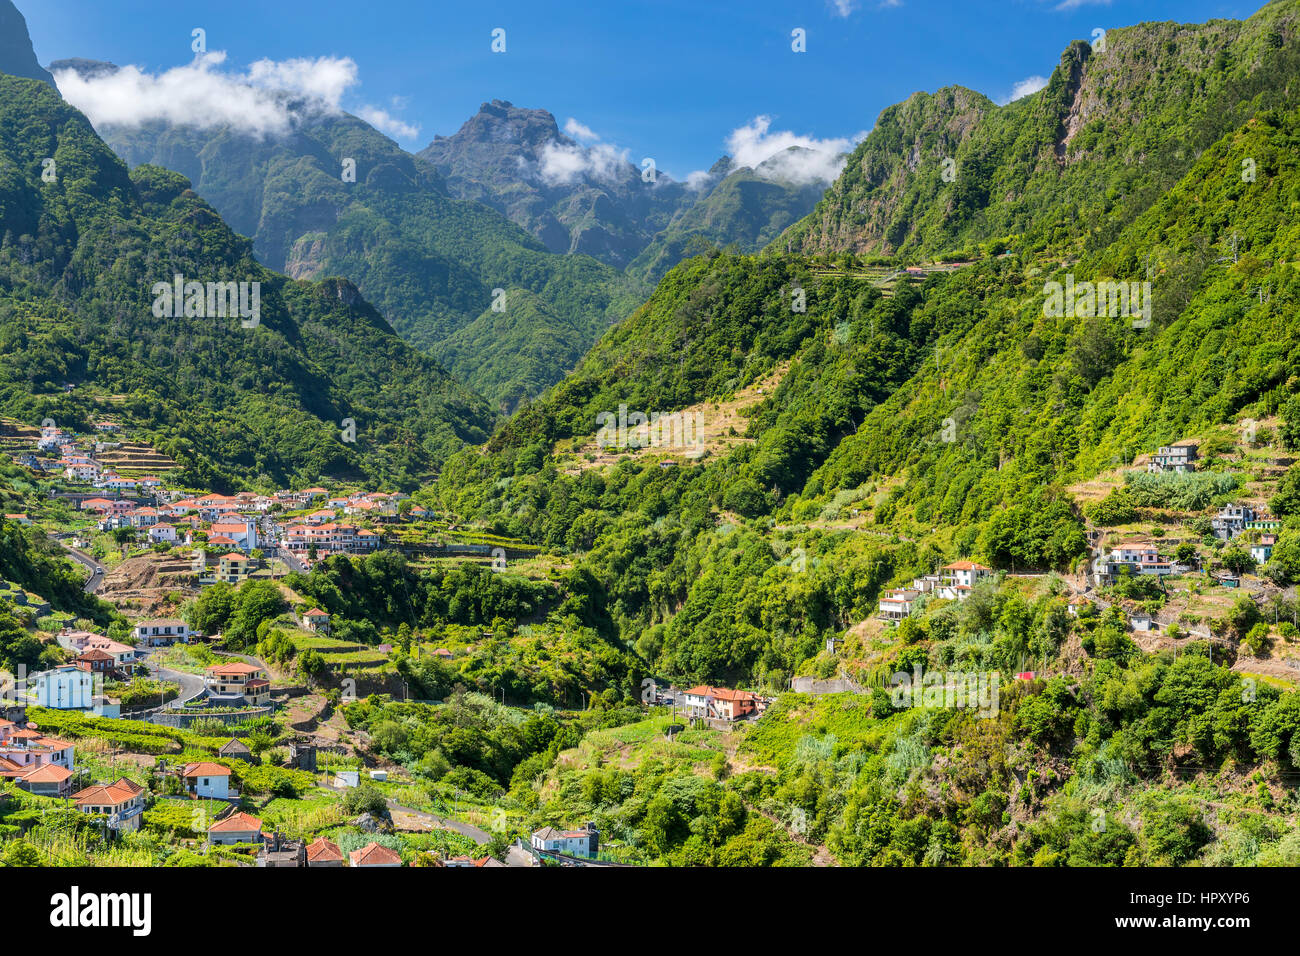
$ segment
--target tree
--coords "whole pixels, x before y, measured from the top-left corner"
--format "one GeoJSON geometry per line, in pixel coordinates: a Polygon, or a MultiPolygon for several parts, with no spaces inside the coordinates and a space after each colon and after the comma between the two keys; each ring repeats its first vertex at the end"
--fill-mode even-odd
{"type": "Polygon", "coordinates": [[[1289,450],[1300,450],[1300,394],[1291,396],[1280,411],[1283,422],[1279,431],[1280,437],[1285,448],[1289,450]]]}
{"type": "Polygon", "coordinates": [[[1250,554],[1236,545],[1232,545],[1223,552],[1220,559],[1223,565],[1235,574],[1239,575],[1254,568],[1256,562],[1250,554]]]}
{"type": "Polygon", "coordinates": [[[1284,516],[1300,515],[1300,464],[1292,466],[1279,484],[1278,489],[1270,503],[1272,510],[1276,515],[1284,516]]]}
{"type": "Polygon", "coordinates": [[[1254,656],[1258,657],[1266,650],[1270,643],[1270,630],[1268,625],[1262,622],[1252,626],[1240,643],[1254,656]]]}

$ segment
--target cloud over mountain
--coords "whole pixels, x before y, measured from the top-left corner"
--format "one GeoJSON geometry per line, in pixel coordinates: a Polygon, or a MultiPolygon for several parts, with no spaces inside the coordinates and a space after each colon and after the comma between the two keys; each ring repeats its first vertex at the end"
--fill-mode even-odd
{"type": "MultiPolygon", "coordinates": [[[[66,67],[55,71],[56,82],[65,99],[86,114],[96,126],[138,126],[155,121],[204,129],[229,126],[259,137],[281,135],[292,129],[302,109],[341,113],[344,97],[359,83],[357,62],[347,57],[295,58],[281,61],[257,60],[244,73],[222,69],[228,56],[222,50],[198,55],[191,63],[153,74],[133,65],[110,70],[82,70],[66,67]]],[[[418,134],[418,127],[410,126],[378,107],[360,105],[353,111],[384,132],[408,139],[418,134]]]]}
{"type": "Polygon", "coordinates": [[[797,134],[787,130],[772,130],[772,117],[760,114],[747,124],[734,130],[728,137],[727,146],[735,167],[762,168],[763,174],[799,185],[833,182],[843,168],[848,153],[866,134],[860,133],[854,137],[821,139],[797,134]]]}

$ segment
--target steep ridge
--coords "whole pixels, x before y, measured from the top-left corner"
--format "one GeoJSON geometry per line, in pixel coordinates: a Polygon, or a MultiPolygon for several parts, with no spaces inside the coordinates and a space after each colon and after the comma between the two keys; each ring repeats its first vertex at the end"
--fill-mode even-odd
{"type": "Polygon", "coordinates": [[[0,336],[6,361],[0,366],[0,405],[8,415],[32,422],[49,417],[73,427],[88,427],[103,402],[112,401],[126,424],[146,428],[160,450],[182,464],[182,480],[223,488],[358,472],[409,486],[464,442],[482,440],[493,416],[482,400],[456,383],[435,363],[404,344],[350,282],[332,279],[313,283],[289,280],[258,265],[249,242],[233,233],[181,176],[149,165],[130,173],[80,114],[43,83],[0,75],[0,336]],[[247,312],[207,317],[208,301],[190,295],[172,311],[160,304],[158,285],[169,289],[176,276],[201,284],[234,282],[247,312]],[[344,442],[341,422],[350,417],[357,424],[357,442],[344,442]]]}
{"type": "Polygon", "coordinates": [[[790,230],[780,243],[805,252],[901,253],[912,258],[946,251],[965,254],[989,240],[1051,251],[1085,242],[1104,245],[1191,168],[1200,153],[1259,109],[1288,103],[1295,95],[1300,10],[1292,0],[1275,0],[1246,21],[1218,20],[1206,24],[1148,23],[1108,30],[1095,47],[1080,41],[1065,50],[1045,89],[1000,108],[974,92],[956,87],[912,97],[883,111],[873,131],[854,152],[841,176],[811,215],[790,230]],[[1086,234],[1073,226],[1078,219],[1096,227],[1086,234]]]}
{"type": "Polygon", "coordinates": [[[16,8],[11,0],[0,0],[0,73],[39,80],[53,86],[54,81],[50,73],[40,66],[33,49],[26,21],[21,12],[16,8]]]}
{"type": "MultiPolygon", "coordinates": [[[[361,119],[300,103],[293,108],[296,125],[290,134],[261,136],[228,127],[212,130],[154,122],[136,127],[106,126],[98,132],[129,165],[153,164],[176,170],[241,233],[253,237],[254,254],[268,267],[306,280],[335,275],[350,279],[408,342],[444,361],[452,372],[503,407],[559,379],[570,368],[537,342],[521,341],[533,378],[477,381],[473,365],[458,367],[458,350],[442,351],[442,342],[475,321],[494,302],[496,288],[539,297],[549,309],[572,317],[560,355],[580,353],[643,297],[642,287],[586,255],[558,256],[491,208],[448,196],[445,182],[431,164],[409,154],[361,119]]],[[[60,60],[53,68],[94,74],[112,65],[60,60]]]]}

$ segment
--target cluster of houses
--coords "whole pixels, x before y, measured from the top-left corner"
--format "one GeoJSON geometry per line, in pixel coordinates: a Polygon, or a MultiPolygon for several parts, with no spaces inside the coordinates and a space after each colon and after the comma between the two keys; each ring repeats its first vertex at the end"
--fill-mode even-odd
{"type": "MultiPolygon", "coordinates": [[[[141,658],[141,649],[162,647],[189,642],[195,635],[186,623],[178,619],[152,619],[138,622],[133,629],[134,647],[95,633],[65,628],[55,636],[59,646],[77,655],[71,662],[27,676],[24,689],[27,698],[40,706],[63,710],[74,710],[110,717],[120,717],[120,707],[102,696],[102,680],[125,680],[133,674],[141,658]]],[[[244,708],[265,706],[270,701],[271,685],[264,669],[239,659],[208,667],[204,675],[206,706],[244,708]]],[[[328,615],[323,622],[328,629],[328,615]]]]}
{"type": "Polygon", "coordinates": [[[22,725],[8,719],[0,719],[0,779],[13,780],[19,787],[36,795],[62,797],[69,795],[75,767],[74,747],[70,743],[46,736],[34,725],[29,723],[22,725]]]}
{"type": "MultiPolygon", "coordinates": [[[[84,499],[81,509],[101,516],[98,525],[101,532],[131,527],[145,532],[150,542],[191,546],[201,542],[207,546],[193,556],[201,584],[222,582],[238,584],[256,569],[250,555],[255,549],[282,546],[304,561],[312,555],[367,554],[380,548],[383,536],[372,530],[339,519],[341,514],[377,518],[395,515],[403,495],[375,491],[331,498],[325,489],[313,488],[298,492],[281,491],[272,496],[243,493],[232,496],[215,494],[157,502],[155,506],[141,506],[137,501],[96,497],[84,499]],[[271,533],[264,535],[260,518],[277,507],[302,510],[315,504],[325,505],[286,526],[281,532],[271,523],[271,533]],[[226,553],[214,559],[208,555],[212,548],[226,553]]],[[[159,500],[169,497],[165,491],[158,496],[159,500]]]]}
{"type": "Polygon", "coordinates": [[[963,559],[945,566],[937,574],[927,575],[914,579],[910,587],[893,589],[885,592],[879,600],[878,617],[884,621],[895,622],[908,618],[919,600],[928,596],[949,600],[963,601],[968,598],[977,584],[995,574],[994,569],[963,559]]]}
{"type": "MultiPolygon", "coordinates": [[[[42,426],[36,450],[57,458],[52,466],[33,455],[24,455],[17,459],[20,464],[41,472],[59,472],[68,481],[117,492],[146,493],[162,487],[162,480],[157,476],[151,475],[135,478],[121,475],[96,459],[102,451],[121,446],[113,443],[96,442],[83,444],[73,433],[51,425],[42,426]]],[[[98,432],[120,432],[120,426],[111,422],[100,422],[95,427],[98,432]]]]}
{"type": "Polygon", "coordinates": [[[759,714],[766,709],[768,701],[760,695],[747,691],[700,685],[682,692],[682,703],[688,717],[735,721],[759,714]]]}

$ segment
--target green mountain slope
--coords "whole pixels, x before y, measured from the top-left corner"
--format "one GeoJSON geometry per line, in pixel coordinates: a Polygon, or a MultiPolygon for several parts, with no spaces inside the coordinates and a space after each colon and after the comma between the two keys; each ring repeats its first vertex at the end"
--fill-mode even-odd
{"type": "Polygon", "coordinates": [[[781,242],[804,252],[898,252],[909,256],[956,250],[985,240],[1026,236],[1020,244],[1042,249],[1087,240],[1103,245],[1190,169],[1199,154],[1262,107],[1286,103],[1294,94],[1300,12],[1292,0],[1275,0],[1246,21],[1218,20],[1205,24],[1148,23],[1108,30],[1096,49],[1079,41],[1066,50],[1045,89],[1000,108],[974,92],[956,87],[913,97],[883,111],[873,131],[854,152],[841,176],[811,215],[791,229],[781,242]],[[1098,225],[1091,234],[1074,228],[1079,218],[1098,225]]]}
{"type": "MultiPolygon", "coordinates": [[[[1078,215],[1076,189],[1114,170],[1109,155],[1082,154],[1073,173],[1038,180],[1041,252],[1027,244],[1012,255],[980,254],[972,266],[931,273],[922,286],[883,282],[839,256],[789,256],[777,242],[762,257],[713,256],[690,261],[669,272],[647,304],[607,334],[571,375],[505,424],[489,444],[489,454],[454,457],[432,494],[447,508],[544,545],[576,552],[607,590],[613,621],[655,666],[686,679],[762,679],[793,672],[817,654],[826,638],[872,615],[881,585],[933,570],[946,557],[969,556],[1001,569],[1070,571],[1088,554],[1084,508],[1069,488],[1167,442],[1231,426],[1244,417],[1298,419],[1295,328],[1297,172],[1293,161],[1300,90],[1283,83],[1257,95],[1250,81],[1247,100],[1224,109],[1248,119],[1184,163],[1184,175],[1164,187],[1172,167],[1152,163],[1104,225],[1078,215]],[[605,465],[591,452],[601,416],[625,408],[648,415],[694,409],[707,421],[748,386],[784,369],[782,380],[746,408],[735,434],[692,462],[677,449],[609,449],[605,465]],[[1045,315],[1046,281],[1111,280],[1150,282],[1151,319],[1045,315]],[[1046,246],[1083,251],[1063,262],[1046,246]],[[791,308],[795,289],[803,289],[806,311],[791,308]]],[[[1212,49],[1215,37],[1260,38],[1258,50],[1269,71],[1296,55],[1296,39],[1270,40],[1297,8],[1293,3],[1270,6],[1246,27],[1223,22],[1173,31],[1190,47],[1212,49]]],[[[1189,141],[1200,118],[1175,119],[1181,98],[1168,89],[1143,92],[1156,105],[1127,134],[1128,142],[1189,141]]],[[[1013,144],[990,159],[989,169],[1010,168],[1024,153],[1013,144]]],[[[1229,90],[1230,65],[1202,77],[1204,87],[1229,90]]],[[[1099,102],[1120,95],[1092,81],[1099,102]]],[[[1135,97],[1128,75],[1109,81],[1135,97]]],[[[992,107],[970,98],[975,114],[992,107]]],[[[902,175],[906,158],[884,178],[902,175]]]]}
{"type": "Polygon", "coordinates": [[[726,175],[693,204],[681,210],[627,268],[630,273],[653,283],[658,281],[673,266],[702,248],[727,247],[742,252],[754,252],[766,246],[813,208],[825,190],[821,183],[798,185],[779,179],[772,171],[761,167],[757,170],[742,168],[726,175]]]}
{"type": "Polygon", "coordinates": [[[131,175],[85,120],[45,84],[0,76],[0,333],[5,361],[0,367],[0,409],[27,422],[48,418],[82,428],[109,400],[127,423],[151,431],[160,448],[183,464],[186,481],[224,487],[361,471],[404,484],[425,473],[463,442],[481,440],[493,417],[483,401],[451,380],[437,364],[406,346],[349,282],[336,279],[312,283],[289,280],[258,265],[249,242],[233,233],[180,175],[145,165],[131,175]],[[172,282],[176,274],[198,282],[261,282],[261,324],[246,329],[239,318],[156,318],[154,284],[172,282]],[[357,422],[357,443],[342,442],[344,418],[357,422]],[[42,179],[52,167],[55,181],[42,179]]]}
{"type": "MultiPolygon", "coordinates": [[[[284,137],[257,137],[229,128],[206,130],[155,123],[137,127],[107,127],[99,132],[128,165],[153,164],[176,170],[241,233],[253,237],[253,251],[266,266],[304,280],[335,274],[349,278],[408,342],[447,361],[449,370],[499,403],[507,395],[531,395],[560,378],[571,367],[557,360],[545,363],[538,378],[487,382],[474,379],[476,364],[458,365],[459,351],[440,351],[442,342],[472,322],[491,304],[494,288],[521,289],[541,298],[551,310],[573,316],[574,340],[565,342],[562,354],[580,353],[642,297],[642,287],[587,256],[559,256],[495,211],[480,204],[450,198],[443,179],[430,163],[406,153],[369,125],[350,115],[324,113],[302,104],[294,132],[284,137]],[[356,182],[344,181],[343,162],[354,159],[356,182]]],[[[478,361],[507,368],[507,356],[485,356],[478,361]]]]}

